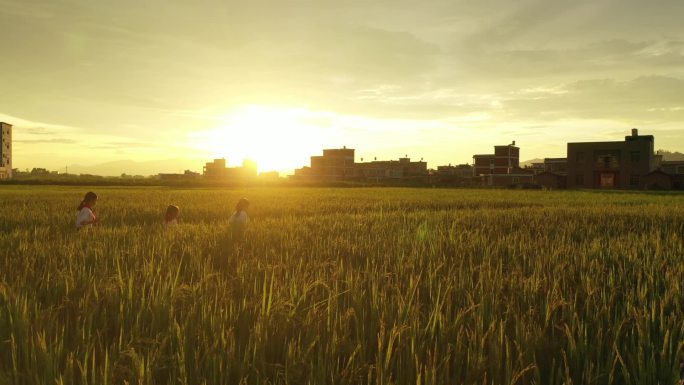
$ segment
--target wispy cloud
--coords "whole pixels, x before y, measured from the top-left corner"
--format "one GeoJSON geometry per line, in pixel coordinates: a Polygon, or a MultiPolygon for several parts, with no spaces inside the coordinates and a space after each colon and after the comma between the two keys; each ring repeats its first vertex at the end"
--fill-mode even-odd
{"type": "Polygon", "coordinates": [[[584,80],[568,84],[564,88],[564,92],[515,97],[504,101],[504,110],[513,118],[523,116],[532,116],[546,120],[556,120],[571,116],[588,119],[613,119],[617,121],[633,121],[649,124],[668,122],[684,123],[684,79],[661,76],[648,76],[625,81],[606,79],[584,80]]]}
{"type": "Polygon", "coordinates": [[[77,143],[77,141],[72,139],[62,138],[53,138],[49,139],[29,139],[19,140],[15,140],[13,141],[17,143],[32,144],[70,144],[77,143]]]}
{"type": "Polygon", "coordinates": [[[143,148],[147,148],[152,147],[150,143],[138,142],[112,142],[110,143],[106,143],[93,146],[93,148],[98,149],[115,149],[117,150],[122,149],[143,148]]]}

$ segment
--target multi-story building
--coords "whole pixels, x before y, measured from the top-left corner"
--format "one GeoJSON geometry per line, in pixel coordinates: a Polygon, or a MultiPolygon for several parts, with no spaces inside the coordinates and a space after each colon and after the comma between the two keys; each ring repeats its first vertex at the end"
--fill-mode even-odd
{"type": "Polygon", "coordinates": [[[0,179],[7,179],[12,177],[12,125],[8,124],[9,123],[0,122],[0,179]]]}
{"type": "Polygon", "coordinates": [[[513,168],[519,167],[519,160],[520,148],[515,146],[515,140],[512,144],[506,145],[499,145],[494,147],[494,154],[479,154],[473,155],[474,176],[478,176],[492,174],[502,175],[505,174],[510,174],[513,168]]]}
{"type": "Polygon", "coordinates": [[[567,158],[544,158],[543,167],[546,172],[562,173],[567,173],[567,158]]]}
{"type": "Polygon", "coordinates": [[[386,179],[391,178],[395,179],[408,178],[413,178],[427,176],[427,163],[421,160],[412,162],[408,156],[397,160],[381,161],[376,160],[369,162],[355,163],[356,177],[367,179],[386,179]]]}
{"type": "Polygon", "coordinates": [[[255,163],[248,160],[243,161],[242,167],[226,167],[226,162],[225,157],[221,159],[214,159],[214,161],[206,163],[203,169],[203,174],[205,178],[212,179],[243,179],[241,180],[253,179],[257,177],[257,168],[255,163]]]}
{"type": "Polygon", "coordinates": [[[311,156],[310,176],[318,179],[335,180],[353,178],[355,175],[355,150],[344,147],[341,149],[323,149],[323,156],[311,156]]]}
{"type": "Polygon", "coordinates": [[[472,178],[473,174],[473,167],[468,164],[460,164],[454,166],[450,164],[448,165],[438,166],[435,175],[442,176],[450,176],[464,178],[472,178]]]}
{"type": "Polygon", "coordinates": [[[520,148],[515,146],[515,141],[508,145],[499,145],[494,147],[494,154],[479,154],[473,155],[473,176],[482,178],[482,184],[488,186],[507,186],[531,183],[533,179],[534,172],[530,170],[522,169],[519,164],[520,148]]]}
{"type": "Polygon", "coordinates": [[[630,136],[626,136],[624,141],[567,143],[567,188],[595,188],[618,189],[640,188],[642,184],[642,178],[656,168],[656,158],[654,152],[654,137],[650,135],[639,135],[637,129],[633,129],[630,136]]]}
{"type": "Polygon", "coordinates": [[[341,180],[364,179],[376,180],[383,179],[402,179],[428,176],[427,163],[422,160],[418,161],[412,161],[407,156],[397,160],[375,161],[355,163],[355,150],[344,147],[340,149],[325,149],[322,156],[311,156],[311,167],[304,167],[295,170],[294,179],[305,179],[322,181],[341,180]]]}
{"type": "Polygon", "coordinates": [[[203,173],[204,177],[209,178],[217,178],[215,179],[224,178],[227,176],[226,159],[222,158],[223,159],[214,159],[213,162],[207,162],[203,169],[203,173]]]}

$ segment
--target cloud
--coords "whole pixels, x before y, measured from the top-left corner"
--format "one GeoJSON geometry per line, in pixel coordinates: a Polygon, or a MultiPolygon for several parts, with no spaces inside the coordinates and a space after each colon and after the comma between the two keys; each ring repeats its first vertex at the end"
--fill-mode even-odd
{"type": "Polygon", "coordinates": [[[528,1],[517,2],[497,2],[489,3],[490,7],[493,5],[503,7],[497,10],[489,8],[494,17],[490,18],[486,26],[468,36],[465,41],[468,46],[480,49],[488,49],[498,47],[505,47],[519,40],[527,37],[554,24],[557,20],[562,19],[573,9],[584,6],[583,1],[563,2],[541,1],[528,1]]]}
{"type": "Polygon", "coordinates": [[[17,143],[32,144],[73,144],[78,142],[74,140],[66,138],[53,138],[49,139],[34,139],[16,140],[12,140],[17,143]]]}
{"type": "Polygon", "coordinates": [[[672,71],[678,70],[684,62],[684,49],[667,40],[655,41],[630,41],[621,39],[587,43],[577,48],[555,49],[548,48],[540,49],[533,48],[491,51],[468,55],[464,62],[468,72],[478,77],[509,80],[520,78],[536,81],[549,78],[563,80],[600,74],[611,75],[631,75],[641,73],[647,68],[649,72],[672,71]]]}
{"type": "Polygon", "coordinates": [[[54,17],[50,4],[40,4],[28,1],[22,1],[20,2],[8,0],[0,0],[0,7],[2,10],[2,14],[12,17],[27,18],[49,19],[54,17]]]}
{"type": "Polygon", "coordinates": [[[14,135],[18,134],[22,135],[26,133],[32,135],[55,135],[74,132],[79,129],[73,127],[64,125],[42,122],[30,120],[11,115],[0,113],[0,120],[12,124],[14,135]]]}
{"type": "Polygon", "coordinates": [[[20,144],[42,145],[55,144],[63,144],[67,145],[80,144],[92,149],[111,150],[149,148],[155,147],[148,142],[138,141],[125,141],[123,136],[111,136],[90,131],[84,128],[60,125],[48,124],[41,122],[36,122],[8,115],[0,114],[0,120],[10,122],[13,126],[13,142],[20,144]]]}
{"type": "Polygon", "coordinates": [[[26,133],[32,135],[55,135],[58,131],[49,128],[43,127],[23,127],[21,132],[26,133]]]}
{"type": "Polygon", "coordinates": [[[92,146],[92,148],[97,149],[125,149],[140,148],[144,148],[153,147],[150,143],[136,142],[111,142],[109,143],[105,143],[92,146]]]}
{"type": "Polygon", "coordinates": [[[563,88],[563,92],[540,94],[529,97],[512,98],[504,101],[504,110],[514,117],[533,116],[539,119],[552,120],[570,117],[589,119],[612,119],[618,121],[633,121],[651,124],[666,122],[684,122],[684,79],[661,76],[646,76],[627,81],[619,81],[608,79],[582,80],[567,85],[563,88]]]}

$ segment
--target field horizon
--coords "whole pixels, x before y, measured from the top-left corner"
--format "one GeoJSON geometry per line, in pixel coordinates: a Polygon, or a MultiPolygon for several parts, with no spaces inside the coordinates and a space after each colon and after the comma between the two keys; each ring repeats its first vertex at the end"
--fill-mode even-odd
{"type": "Polygon", "coordinates": [[[494,190],[405,188],[226,188],[92,187],[99,196],[96,208],[101,225],[79,231],[75,230],[76,207],[89,187],[0,186],[0,384],[666,384],[684,384],[684,194],[675,192],[494,190]],[[241,196],[252,202],[245,246],[238,251],[230,246],[229,216],[241,196]],[[165,230],[163,223],[164,210],[170,204],[180,205],[180,225],[165,230]]]}

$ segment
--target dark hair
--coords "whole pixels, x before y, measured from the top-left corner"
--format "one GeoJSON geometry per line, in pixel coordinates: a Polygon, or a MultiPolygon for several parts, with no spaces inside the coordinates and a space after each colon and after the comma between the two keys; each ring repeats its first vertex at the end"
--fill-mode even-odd
{"type": "Polygon", "coordinates": [[[91,191],[86,193],[84,198],[79,205],[77,209],[77,211],[79,211],[84,207],[90,203],[97,199],[97,195],[93,192],[91,191]]]}
{"type": "Polygon", "coordinates": [[[169,222],[174,219],[177,219],[179,212],[180,211],[178,206],[173,205],[169,205],[167,208],[165,216],[165,222],[169,222]]]}
{"type": "Polygon", "coordinates": [[[238,213],[245,210],[249,205],[251,203],[245,198],[241,198],[236,205],[235,210],[238,213]]]}

